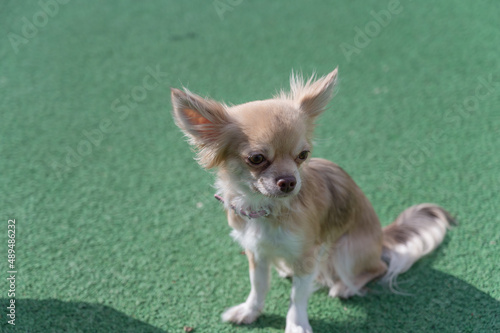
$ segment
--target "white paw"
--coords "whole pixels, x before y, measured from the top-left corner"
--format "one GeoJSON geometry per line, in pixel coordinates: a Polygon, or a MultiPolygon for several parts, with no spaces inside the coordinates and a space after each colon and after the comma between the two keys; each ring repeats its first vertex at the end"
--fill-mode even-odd
{"type": "Polygon", "coordinates": [[[309,323],[302,324],[298,324],[289,322],[287,322],[285,333],[311,333],[313,332],[311,327],[309,324],[309,323]]]}
{"type": "Polygon", "coordinates": [[[237,324],[249,324],[253,322],[257,319],[260,314],[260,310],[254,307],[250,306],[245,303],[243,303],[236,306],[230,308],[225,311],[222,315],[222,320],[225,322],[231,322],[237,324]]]}
{"type": "Polygon", "coordinates": [[[341,282],[337,282],[331,287],[329,291],[329,295],[330,297],[334,297],[347,298],[349,295],[349,290],[347,286],[346,286],[341,282]]]}
{"type": "Polygon", "coordinates": [[[293,276],[293,273],[292,273],[288,271],[277,269],[278,275],[282,278],[289,278],[293,276]]]}
{"type": "Polygon", "coordinates": [[[285,265],[287,264],[280,263],[279,264],[275,266],[275,268],[278,274],[281,278],[291,278],[293,275],[293,270],[292,270],[285,265]]]}
{"type": "Polygon", "coordinates": [[[361,296],[365,294],[365,290],[354,291],[350,290],[347,286],[340,282],[339,282],[334,285],[334,286],[330,288],[329,292],[329,296],[332,297],[338,297],[344,299],[350,298],[351,297],[355,295],[357,295],[361,296]]]}

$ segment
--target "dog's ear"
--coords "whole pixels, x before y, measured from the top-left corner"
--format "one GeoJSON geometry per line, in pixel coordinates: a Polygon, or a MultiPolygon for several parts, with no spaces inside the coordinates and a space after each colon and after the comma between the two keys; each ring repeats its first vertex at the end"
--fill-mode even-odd
{"type": "Polygon", "coordinates": [[[224,105],[213,100],[204,98],[192,93],[186,89],[182,90],[171,88],[171,99],[173,107],[173,114],[176,124],[186,135],[189,139],[189,143],[198,149],[198,161],[204,168],[211,168],[216,166],[221,162],[228,138],[230,134],[230,118],[224,105]]]}
{"type": "Polygon", "coordinates": [[[301,111],[307,114],[311,117],[314,118],[321,114],[325,109],[328,103],[332,97],[334,88],[337,80],[338,68],[336,68],[331,73],[318,79],[313,76],[306,82],[304,83],[303,79],[299,76],[292,75],[290,82],[291,86],[291,90],[294,98],[299,104],[301,111]]]}
{"type": "Polygon", "coordinates": [[[228,116],[224,106],[216,101],[204,98],[192,93],[186,89],[183,91],[173,88],[171,90],[171,97],[173,108],[173,114],[177,125],[191,140],[191,144],[198,144],[209,143],[217,139],[222,127],[228,123],[228,116]]]}

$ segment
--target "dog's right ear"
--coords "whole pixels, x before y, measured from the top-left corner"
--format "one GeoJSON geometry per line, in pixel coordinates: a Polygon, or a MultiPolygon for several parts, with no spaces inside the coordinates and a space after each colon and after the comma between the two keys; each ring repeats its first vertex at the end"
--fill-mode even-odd
{"type": "Polygon", "coordinates": [[[198,161],[204,168],[211,168],[217,166],[222,160],[230,126],[229,116],[224,105],[213,100],[204,98],[192,93],[186,89],[182,90],[171,88],[171,99],[173,107],[173,115],[177,125],[186,135],[189,139],[189,143],[198,149],[198,161]]]}
{"type": "Polygon", "coordinates": [[[177,126],[189,137],[192,144],[200,145],[209,144],[216,139],[224,126],[228,124],[228,116],[224,106],[218,102],[208,99],[203,98],[193,93],[186,89],[182,90],[171,88],[171,97],[173,108],[173,113],[177,126]]]}

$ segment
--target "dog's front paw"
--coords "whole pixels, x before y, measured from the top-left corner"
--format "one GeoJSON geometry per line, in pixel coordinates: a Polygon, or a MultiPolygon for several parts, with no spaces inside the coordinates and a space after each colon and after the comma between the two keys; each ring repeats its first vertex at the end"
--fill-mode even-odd
{"type": "Polygon", "coordinates": [[[313,333],[311,326],[310,327],[309,323],[303,324],[298,324],[290,322],[287,322],[286,326],[285,333],[313,333]]]}
{"type": "Polygon", "coordinates": [[[231,322],[237,324],[249,324],[253,322],[257,319],[260,314],[260,310],[254,307],[247,305],[247,303],[243,303],[236,306],[230,308],[225,311],[222,315],[222,320],[225,322],[231,322]]]}

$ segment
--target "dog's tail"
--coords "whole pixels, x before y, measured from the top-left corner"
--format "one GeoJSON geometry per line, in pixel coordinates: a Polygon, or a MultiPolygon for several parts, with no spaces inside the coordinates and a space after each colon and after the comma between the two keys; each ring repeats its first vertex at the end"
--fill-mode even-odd
{"type": "Polygon", "coordinates": [[[383,229],[383,253],[382,258],[388,262],[388,269],[386,275],[382,278],[392,288],[395,278],[400,274],[406,271],[418,260],[425,255],[433,251],[442,242],[447,231],[455,222],[448,212],[436,205],[427,203],[410,207],[401,213],[394,222],[383,229]]]}

